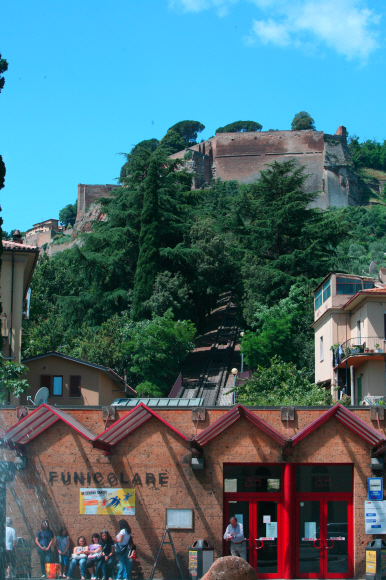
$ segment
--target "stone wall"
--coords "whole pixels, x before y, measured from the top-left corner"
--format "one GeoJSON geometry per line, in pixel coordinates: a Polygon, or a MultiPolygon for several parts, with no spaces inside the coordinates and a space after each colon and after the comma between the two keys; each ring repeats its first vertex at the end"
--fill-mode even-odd
{"type": "MultiPolygon", "coordinates": [[[[334,206],[339,207],[350,205],[359,205],[361,201],[361,191],[356,178],[351,169],[352,165],[347,146],[345,127],[340,127],[335,135],[328,135],[320,131],[307,130],[303,131],[281,131],[230,133],[219,134],[211,139],[190,148],[193,152],[193,160],[196,164],[194,168],[196,175],[193,185],[194,188],[199,188],[205,183],[209,183],[211,178],[218,178],[223,181],[234,180],[244,183],[252,183],[258,179],[262,170],[275,161],[281,162],[294,158],[298,166],[305,165],[305,172],[308,176],[305,185],[306,192],[318,192],[318,196],[312,205],[324,209],[334,206]],[[204,173],[200,170],[204,164],[207,168],[204,173]]],[[[171,158],[182,158],[185,151],[174,154],[171,158]]]]}
{"type": "Polygon", "coordinates": [[[78,184],[78,192],[77,215],[77,221],[81,219],[86,211],[89,209],[93,202],[94,202],[102,197],[109,197],[112,190],[121,187],[120,185],[92,185],[78,184]]]}

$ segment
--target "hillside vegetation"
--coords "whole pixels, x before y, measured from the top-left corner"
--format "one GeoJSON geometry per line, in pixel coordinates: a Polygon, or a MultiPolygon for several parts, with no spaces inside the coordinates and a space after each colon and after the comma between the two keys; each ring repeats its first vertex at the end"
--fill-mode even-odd
{"type": "MultiPolygon", "coordinates": [[[[54,349],[110,367],[122,374],[127,369],[129,383],[141,393],[167,394],[193,344],[195,334],[202,330],[205,319],[222,292],[232,291],[239,305],[240,326],[247,330],[241,346],[251,368],[270,369],[273,357],[282,374],[287,367],[293,377],[295,371],[311,385],[314,371],[313,333],[309,326],[313,318],[312,288],[331,270],[365,274],[372,259],[379,266],[386,265],[386,208],[382,206],[336,209],[323,212],[307,208],[316,195],[303,193],[304,168],[296,168],[294,160],[271,164],[256,183],[246,185],[235,182],[212,182],[210,189],[190,191],[191,177],[178,161],[168,159],[169,150],[150,140],[136,146],[128,156],[121,177],[123,187],[116,190],[111,198],[101,200],[107,220],[94,223],[92,232],[84,235],[83,244],[50,258],[44,255],[40,258],[32,283],[31,317],[24,325],[24,358],[54,349]]],[[[193,133],[178,124],[171,129],[186,143],[192,142],[201,128],[200,123],[193,133]]],[[[351,140],[359,151],[355,161],[360,169],[363,145],[351,140]]]]}

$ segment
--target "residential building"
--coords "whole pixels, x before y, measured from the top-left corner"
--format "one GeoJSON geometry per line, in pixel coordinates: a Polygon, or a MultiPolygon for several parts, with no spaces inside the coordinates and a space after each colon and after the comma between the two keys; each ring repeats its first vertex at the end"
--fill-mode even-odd
{"type": "Polygon", "coordinates": [[[25,376],[30,387],[29,391],[20,397],[20,404],[24,405],[28,404],[27,396],[33,399],[40,388],[47,387],[49,391],[48,403],[52,405],[90,406],[101,405],[110,405],[117,397],[133,396],[137,395],[136,391],[126,384],[124,380],[110,368],[83,360],[68,356],[62,353],[53,351],[26,359],[21,362],[27,366],[28,371],[25,376]]]}
{"type": "Polygon", "coordinates": [[[3,357],[19,363],[21,359],[22,323],[23,317],[28,317],[29,303],[29,288],[33,273],[36,266],[39,254],[39,247],[23,244],[20,233],[17,229],[12,242],[3,240],[2,266],[0,272],[0,299],[2,306],[1,320],[2,352],[3,357]]]}
{"type": "Polygon", "coordinates": [[[25,233],[25,241],[30,244],[32,244],[41,247],[46,244],[58,233],[62,233],[65,231],[65,227],[59,225],[59,220],[53,218],[37,223],[30,229],[25,233]]]}
{"type": "Polygon", "coordinates": [[[334,400],[345,394],[350,395],[352,405],[375,402],[386,395],[386,279],[386,269],[381,269],[377,278],[334,273],[330,273],[315,290],[315,319],[313,325],[315,332],[315,379],[317,383],[330,386],[334,400]]]}

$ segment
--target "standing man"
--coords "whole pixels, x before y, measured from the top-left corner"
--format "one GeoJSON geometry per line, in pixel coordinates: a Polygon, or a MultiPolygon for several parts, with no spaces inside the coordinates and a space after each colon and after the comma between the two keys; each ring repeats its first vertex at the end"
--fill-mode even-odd
{"type": "Polygon", "coordinates": [[[15,560],[17,544],[17,538],[15,530],[12,527],[12,521],[10,517],[6,517],[6,564],[7,568],[6,573],[6,578],[13,578],[13,570],[16,564],[15,560]]]}
{"type": "Polygon", "coordinates": [[[224,539],[230,541],[231,555],[240,557],[247,561],[246,548],[246,541],[244,535],[243,528],[242,524],[237,523],[237,517],[230,517],[230,524],[228,525],[224,535],[224,539]]]}
{"type": "Polygon", "coordinates": [[[45,563],[51,563],[51,547],[54,538],[54,534],[50,528],[49,523],[47,519],[42,521],[41,529],[37,533],[35,541],[37,548],[41,566],[42,578],[46,578],[46,574],[45,563]]]}

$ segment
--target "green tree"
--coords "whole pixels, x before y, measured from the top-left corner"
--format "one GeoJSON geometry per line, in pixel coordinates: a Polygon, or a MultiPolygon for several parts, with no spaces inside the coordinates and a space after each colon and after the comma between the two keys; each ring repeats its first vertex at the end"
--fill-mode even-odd
{"type": "Polygon", "coordinates": [[[4,88],[5,80],[2,74],[8,70],[8,64],[7,60],[3,59],[1,53],[0,54],[0,93],[3,88],[4,88]]]}
{"type": "Polygon", "coordinates": [[[304,173],[304,167],[297,167],[295,159],[281,163],[275,162],[262,172],[257,182],[243,188],[242,195],[237,201],[237,206],[244,220],[245,232],[242,240],[245,250],[242,267],[244,282],[244,306],[247,311],[257,303],[266,303],[271,305],[287,295],[291,286],[302,276],[309,280],[315,280],[324,275],[331,269],[336,252],[336,246],[347,236],[348,224],[344,219],[338,219],[336,212],[324,212],[310,207],[317,194],[305,192],[303,186],[307,177],[304,173]]]}
{"type": "Polygon", "coordinates": [[[186,148],[186,144],[184,139],[180,135],[180,134],[173,130],[169,129],[166,134],[161,140],[159,146],[164,150],[167,155],[171,155],[180,151],[186,148]]]}
{"type": "Polygon", "coordinates": [[[153,138],[154,139],[144,140],[135,145],[131,150],[129,154],[123,154],[127,160],[121,169],[120,176],[120,183],[131,173],[131,168],[132,162],[136,157],[141,158],[147,158],[149,153],[153,152],[158,148],[159,142],[157,139],[153,138]]]}
{"type": "MultiPolygon", "coordinates": [[[[3,88],[5,83],[5,78],[1,75],[8,70],[8,62],[4,59],[2,59],[0,53],[0,93],[3,88]]],[[[0,190],[4,188],[4,184],[6,172],[5,164],[1,155],[0,156],[0,190]]],[[[2,228],[3,220],[0,216],[0,273],[1,271],[1,264],[2,266],[1,257],[3,252],[3,248],[2,239],[3,241],[2,228]]],[[[2,304],[0,301],[0,314],[2,311],[2,304]]],[[[3,342],[0,336],[0,344],[3,342]]],[[[0,209],[1,212],[1,206],[0,209]]]]}
{"type": "Polygon", "coordinates": [[[295,115],[291,124],[291,130],[306,130],[310,129],[315,130],[315,122],[313,118],[305,111],[301,111],[295,115]]]}
{"type": "Polygon", "coordinates": [[[173,273],[164,270],[157,275],[153,289],[153,293],[147,303],[148,308],[153,316],[162,316],[167,310],[171,309],[176,316],[184,319],[195,318],[194,307],[191,297],[192,292],[189,288],[187,282],[180,272],[173,273]]]}
{"type": "Polygon", "coordinates": [[[197,121],[186,120],[177,123],[171,127],[170,127],[168,131],[174,131],[180,135],[183,139],[186,147],[196,144],[198,133],[202,132],[206,128],[203,124],[197,121]]]}
{"type": "Polygon", "coordinates": [[[139,241],[139,254],[134,283],[132,316],[135,321],[145,317],[148,310],[145,305],[151,296],[156,277],[160,267],[159,253],[160,239],[158,220],[158,190],[160,186],[159,173],[160,157],[153,154],[150,162],[148,172],[144,184],[144,199],[141,220],[141,229],[139,241]]]}
{"type": "Polygon", "coordinates": [[[269,367],[258,367],[253,375],[251,380],[244,381],[236,390],[238,402],[245,405],[268,406],[283,406],[281,405],[301,406],[324,405],[329,404],[330,396],[323,387],[312,383],[306,378],[304,370],[300,370],[292,363],[286,363],[281,360],[279,356],[273,356],[269,367]]]}
{"type": "Polygon", "coordinates": [[[279,355],[284,362],[292,362],[300,369],[304,369],[305,375],[310,381],[314,381],[314,332],[310,325],[313,321],[313,285],[305,281],[292,286],[287,297],[270,307],[263,304],[258,305],[251,321],[252,330],[246,331],[241,343],[241,347],[247,363],[251,369],[260,366],[268,367],[273,356],[279,355]]]}
{"type": "Polygon", "coordinates": [[[5,360],[2,354],[0,352],[0,402],[5,402],[9,394],[11,394],[15,397],[19,397],[28,390],[29,386],[26,379],[21,379],[22,375],[26,373],[28,369],[25,365],[8,360],[5,360]]]}
{"type": "Polygon", "coordinates": [[[262,125],[256,122],[252,121],[238,121],[229,124],[223,127],[216,129],[216,134],[220,133],[237,132],[252,132],[261,131],[262,125]]]}
{"type": "Polygon", "coordinates": [[[73,204],[69,204],[62,209],[59,213],[59,218],[61,225],[65,226],[67,228],[68,224],[69,225],[73,226],[76,220],[77,210],[77,201],[73,204]]]}

